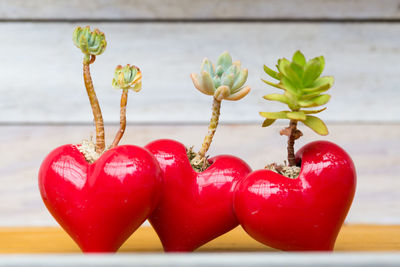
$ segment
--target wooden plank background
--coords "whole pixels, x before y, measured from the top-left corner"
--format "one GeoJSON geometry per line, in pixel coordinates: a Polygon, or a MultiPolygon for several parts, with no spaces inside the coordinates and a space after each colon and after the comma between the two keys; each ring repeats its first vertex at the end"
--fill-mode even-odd
{"type": "MultiPolygon", "coordinates": [[[[214,61],[222,51],[227,50],[249,68],[248,84],[252,87],[251,93],[239,102],[223,102],[221,121],[233,123],[258,123],[262,119],[257,113],[262,110],[279,110],[285,108],[282,104],[269,102],[261,98],[265,94],[279,91],[262,83],[260,78],[267,78],[262,69],[263,63],[273,67],[279,57],[290,57],[296,49],[301,49],[309,58],[324,54],[327,62],[325,74],[335,76],[336,82],[330,91],[332,97],[327,110],[320,115],[328,121],[349,122],[400,122],[400,91],[398,87],[398,75],[400,52],[398,38],[400,24],[372,23],[215,23],[90,23],[107,33],[108,45],[106,52],[92,65],[92,74],[106,121],[116,123],[119,119],[119,104],[120,92],[110,87],[115,65],[128,63],[138,65],[143,70],[143,90],[137,94],[131,93],[128,105],[128,122],[155,123],[163,122],[174,123],[208,123],[211,98],[200,93],[193,86],[189,74],[199,71],[201,60],[206,56],[214,61]]],[[[2,42],[0,79],[4,85],[0,88],[0,123],[90,123],[92,117],[82,79],[81,68],[82,54],[71,42],[71,34],[76,25],[84,25],[88,23],[19,23],[0,23],[0,36],[8,36],[2,42]]]]}
{"type": "Polygon", "coordinates": [[[301,19],[357,19],[398,20],[400,17],[399,2],[395,0],[288,0],[284,1],[276,0],[204,0],[200,1],[190,0],[148,0],[144,1],[138,0],[91,0],[87,1],[73,0],[2,0],[0,6],[1,10],[0,17],[4,20],[82,20],[88,20],[92,19],[99,20],[137,20],[148,19],[152,20],[175,19],[191,20],[196,19],[206,20],[227,19],[238,20],[265,19],[269,20],[280,19],[284,20],[301,19]]]}
{"type": "Polygon", "coordinates": [[[55,226],[55,222],[43,207],[37,188],[37,171],[44,156],[58,145],[79,142],[93,133],[91,112],[83,86],[81,70],[82,54],[72,44],[71,35],[75,26],[89,24],[104,31],[107,35],[108,45],[106,52],[98,58],[92,69],[93,77],[107,126],[109,140],[115,131],[119,116],[119,92],[110,87],[115,65],[129,63],[139,65],[143,72],[143,89],[139,94],[130,93],[128,107],[128,131],[122,143],[143,145],[156,138],[173,138],[198,147],[205,133],[210,114],[211,98],[200,94],[192,85],[189,74],[198,71],[202,58],[206,56],[213,60],[224,50],[228,50],[249,69],[248,83],[253,91],[241,102],[223,102],[221,124],[210,151],[212,155],[229,153],[243,157],[255,169],[262,168],[265,163],[284,160],[285,140],[277,134],[282,124],[268,129],[261,129],[258,111],[279,110],[284,106],[264,101],[261,96],[276,91],[261,82],[263,63],[273,66],[279,57],[290,57],[296,49],[301,49],[309,57],[323,54],[326,58],[326,74],[334,75],[336,79],[328,109],[320,116],[327,120],[331,134],[324,139],[305,129],[305,136],[297,144],[297,148],[311,140],[322,139],[332,140],[345,148],[352,156],[356,164],[358,175],[358,186],[355,201],[347,220],[352,223],[400,224],[400,168],[398,152],[400,148],[400,90],[399,86],[400,60],[400,20],[399,1],[389,0],[297,0],[284,1],[238,0],[204,0],[95,1],[4,0],[0,2],[0,34],[2,38],[0,53],[0,172],[0,226],[55,226]]]}

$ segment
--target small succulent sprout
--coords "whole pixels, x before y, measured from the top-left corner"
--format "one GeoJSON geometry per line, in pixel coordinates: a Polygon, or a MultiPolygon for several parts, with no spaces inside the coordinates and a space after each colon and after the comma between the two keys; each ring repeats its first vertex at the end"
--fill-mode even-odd
{"type": "Polygon", "coordinates": [[[219,102],[223,99],[234,101],[238,100],[246,96],[250,92],[250,87],[244,85],[247,79],[248,71],[246,68],[242,68],[240,61],[232,62],[232,58],[228,52],[223,52],[218,58],[215,67],[206,57],[201,64],[201,70],[200,74],[191,73],[191,76],[194,86],[201,92],[207,95],[213,95],[219,102]]]}
{"type": "Polygon", "coordinates": [[[76,46],[85,54],[85,61],[90,61],[90,56],[96,56],[102,54],[105,50],[107,44],[104,33],[96,29],[93,31],[91,31],[89,26],[84,27],[78,27],[74,30],[73,35],[73,41],[76,46]]]}
{"type": "Polygon", "coordinates": [[[328,130],[324,122],[316,116],[310,115],[319,113],[326,109],[309,110],[308,108],[318,107],[326,104],[330,99],[330,95],[324,93],[330,89],[334,82],[333,76],[321,76],[325,65],[325,61],[323,56],[317,57],[307,61],[301,52],[297,50],[290,61],[285,58],[278,60],[277,66],[277,72],[264,65],[264,70],[271,78],[280,81],[276,83],[265,80],[261,80],[270,85],[285,91],[283,94],[269,94],[264,96],[265,100],[278,101],[288,105],[290,111],[272,112],[260,112],[260,115],[266,118],[263,123],[264,128],[274,123],[278,119],[286,119],[300,121],[318,134],[323,135],[328,135],[328,130]]]}
{"type": "Polygon", "coordinates": [[[114,77],[112,81],[112,86],[117,89],[130,89],[136,92],[140,92],[142,85],[142,75],[140,70],[137,66],[127,64],[123,67],[124,66],[119,65],[116,67],[114,77]]]}

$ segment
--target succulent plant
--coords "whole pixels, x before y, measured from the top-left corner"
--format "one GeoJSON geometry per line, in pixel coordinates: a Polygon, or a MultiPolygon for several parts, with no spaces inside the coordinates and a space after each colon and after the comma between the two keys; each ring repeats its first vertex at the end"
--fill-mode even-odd
{"type": "Polygon", "coordinates": [[[228,52],[224,52],[217,59],[216,67],[206,58],[202,61],[200,74],[191,73],[191,77],[195,87],[204,94],[213,95],[219,102],[223,99],[235,101],[241,99],[249,93],[250,89],[248,86],[242,87],[247,80],[248,72],[247,68],[242,68],[240,61],[232,62],[232,58],[228,52]]]}
{"type": "Polygon", "coordinates": [[[117,89],[131,89],[135,91],[135,92],[139,92],[141,90],[142,82],[142,75],[140,70],[137,66],[127,64],[123,68],[120,64],[116,67],[114,77],[112,81],[112,86],[117,89]]]}
{"type": "Polygon", "coordinates": [[[206,57],[201,64],[201,73],[199,74],[192,73],[191,76],[194,86],[202,93],[213,96],[212,111],[208,132],[203,141],[201,149],[198,153],[194,153],[192,149],[188,150],[188,156],[191,160],[191,164],[194,169],[198,171],[204,171],[210,164],[207,159],[206,154],[209,148],[218,125],[220,113],[221,103],[223,99],[234,101],[238,100],[246,96],[250,91],[250,87],[244,85],[247,79],[248,71],[246,68],[241,68],[241,64],[240,61],[232,62],[232,58],[228,52],[223,52],[217,59],[216,68],[206,57]]]}
{"type": "Polygon", "coordinates": [[[128,94],[128,90],[130,89],[138,93],[141,89],[142,83],[142,76],[141,72],[139,68],[133,65],[128,64],[124,66],[118,65],[115,70],[114,77],[112,81],[112,86],[117,89],[122,89],[122,92],[120,106],[120,128],[117,133],[115,137],[113,142],[110,147],[112,148],[117,146],[123,135],[125,131],[126,127],[126,110],[128,94]]]}
{"type": "Polygon", "coordinates": [[[295,51],[291,62],[285,58],[279,59],[276,66],[278,71],[273,70],[264,65],[264,71],[270,76],[279,82],[275,83],[265,80],[262,81],[270,85],[283,90],[284,94],[269,94],[264,96],[265,100],[278,101],[288,105],[290,111],[270,112],[260,112],[260,115],[266,118],[261,126],[265,127],[269,126],[279,119],[290,119],[290,126],[280,131],[280,135],[288,135],[288,158],[289,166],[295,166],[294,141],[302,136],[301,131],[297,129],[298,120],[320,135],[328,135],[328,130],[324,122],[319,118],[309,114],[316,114],[321,112],[327,108],[313,110],[308,108],[318,107],[326,104],[330,99],[330,94],[323,94],[332,87],[334,80],[333,76],[326,76],[320,77],[326,64],[323,56],[317,57],[307,61],[305,57],[300,51],[295,51]]]}
{"type": "Polygon", "coordinates": [[[324,56],[317,57],[307,61],[301,52],[297,50],[290,61],[285,58],[278,60],[277,68],[278,72],[271,69],[264,65],[264,71],[273,78],[279,81],[277,84],[266,80],[262,80],[266,83],[277,88],[284,90],[284,94],[269,94],[264,96],[265,100],[278,101],[287,104],[291,111],[271,112],[260,112],[260,115],[266,118],[263,123],[263,127],[269,126],[277,119],[286,119],[299,121],[309,127],[317,133],[321,135],[327,135],[328,131],[326,126],[322,120],[315,116],[309,115],[318,113],[326,109],[311,110],[303,109],[321,106],[327,103],[330,99],[330,94],[323,94],[332,87],[334,80],[333,76],[326,76],[320,77],[323,71],[325,64],[324,56]]]}
{"type": "Polygon", "coordinates": [[[84,27],[78,27],[74,30],[73,35],[73,41],[76,46],[81,49],[81,50],[85,56],[85,61],[90,61],[90,55],[95,56],[102,54],[105,50],[107,44],[104,33],[103,33],[97,29],[91,31],[89,26],[84,27]]]}

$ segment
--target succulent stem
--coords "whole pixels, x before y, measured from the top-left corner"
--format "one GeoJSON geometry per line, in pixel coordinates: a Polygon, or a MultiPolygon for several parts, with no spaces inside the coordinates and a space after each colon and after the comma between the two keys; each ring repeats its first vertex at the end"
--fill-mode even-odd
{"type": "Polygon", "coordinates": [[[126,125],[126,110],[128,94],[128,89],[123,89],[122,96],[121,94],[120,111],[120,127],[117,133],[111,146],[111,148],[116,147],[119,143],[125,131],[126,125]]]}
{"type": "Polygon", "coordinates": [[[210,121],[209,127],[208,128],[208,132],[204,139],[202,146],[200,150],[197,154],[191,161],[191,165],[194,166],[206,166],[207,164],[206,154],[211,144],[214,135],[218,125],[220,113],[221,101],[217,100],[214,96],[213,100],[212,111],[212,115],[210,121]]]}
{"type": "Polygon", "coordinates": [[[210,120],[210,123],[208,128],[208,132],[204,139],[201,149],[199,152],[200,157],[204,158],[211,144],[214,135],[218,125],[220,113],[221,101],[220,101],[215,98],[213,98],[212,112],[212,116],[210,120]]]}
{"type": "Polygon", "coordinates": [[[83,64],[83,73],[84,81],[86,89],[92,109],[93,114],[95,123],[96,131],[96,146],[95,151],[100,154],[104,151],[105,147],[105,143],[104,124],[102,115],[98,100],[94,89],[91,77],[90,70],[90,64],[95,61],[95,56],[91,55],[90,61],[86,60],[87,56],[86,54],[83,64]]]}
{"type": "Polygon", "coordinates": [[[288,140],[287,153],[288,151],[288,162],[289,166],[294,166],[296,165],[294,149],[295,138],[295,134],[294,134],[297,127],[297,121],[295,120],[290,120],[290,126],[289,126],[291,129],[290,134],[288,140]]]}
{"type": "Polygon", "coordinates": [[[294,147],[295,140],[296,140],[302,136],[302,132],[301,131],[297,129],[297,125],[298,121],[296,120],[290,120],[290,122],[289,127],[286,128],[280,131],[280,134],[288,136],[288,140],[287,144],[288,144],[287,148],[288,158],[287,157],[289,166],[296,166],[296,162],[295,158],[294,147]]]}

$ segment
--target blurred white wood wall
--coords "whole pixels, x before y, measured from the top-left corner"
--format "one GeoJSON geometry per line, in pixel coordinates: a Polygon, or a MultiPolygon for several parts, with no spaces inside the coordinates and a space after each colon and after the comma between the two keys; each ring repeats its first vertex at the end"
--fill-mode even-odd
{"type": "MultiPolygon", "coordinates": [[[[130,92],[127,115],[130,126],[123,142],[141,145],[158,138],[173,138],[199,146],[209,118],[211,98],[195,90],[188,75],[199,70],[201,61],[205,56],[214,61],[221,52],[227,50],[249,70],[248,84],[253,89],[246,98],[238,102],[226,102],[222,104],[221,126],[210,152],[216,154],[228,153],[241,156],[255,169],[271,161],[284,159],[285,141],[278,133],[279,127],[261,129],[259,111],[277,111],[286,107],[262,99],[263,95],[278,91],[259,80],[268,76],[262,72],[263,63],[272,67],[280,57],[289,57],[299,48],[308,58],[324,54],[326,61],[325,75],[335,75],[335,86],[329,91],[332,97],[327,110],[320,115],[328,124],[332,134],[325,139],[337,141],[354,157],[359,176],[359,186],[349,221],[357,223],[400,223],[400,178],[400,156],[400,103],[400,0],[271,0],[267,1],[257,0],[149,0],[145,1],[107,0],[68,1],[32,0],[2,0],[0,4],[0,156],[0,225],[51,225],[56,224],[45,210],[38,194],[36,176],[41,160],[53,147],[87,138],[91,131],[92,114],[83,85],[81,70],[82,54],[71,41],[72,31],[77,26],[91,25],[105,32],[108,43],[105,53],[98,57],[92,68],[92,75],[105,120],[109,130],[115,130],[118,122],[120,92],[110,87],[115,65],[128,63],[138,65],[143,73],[143,90],[138,93],[130,92]]],[[[321,138],[306,130],[307,136],[298,142],[298,148],[307,141],[321,138]]]]}

